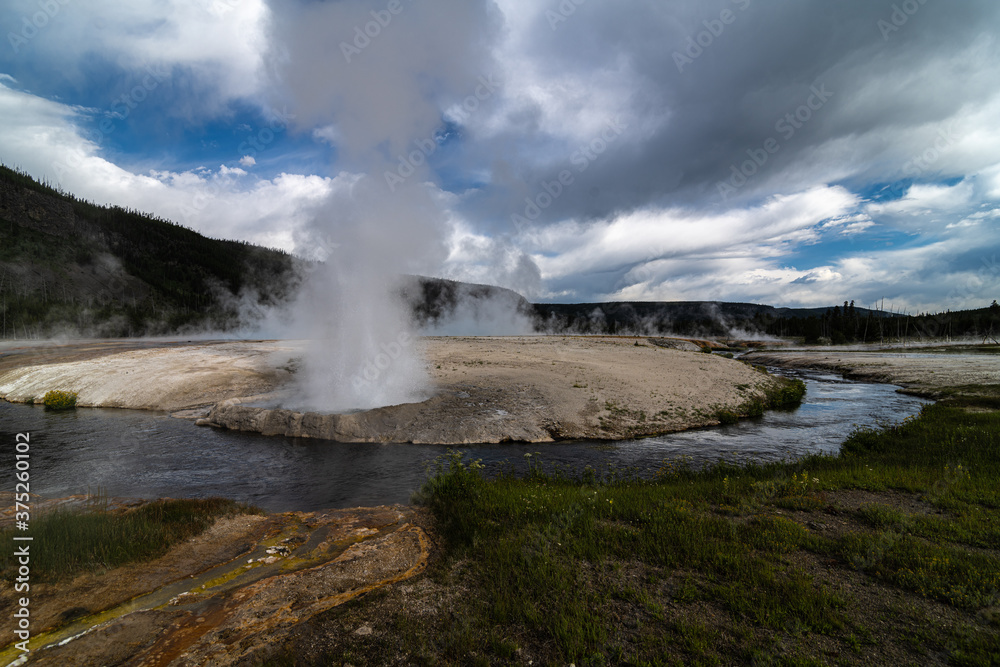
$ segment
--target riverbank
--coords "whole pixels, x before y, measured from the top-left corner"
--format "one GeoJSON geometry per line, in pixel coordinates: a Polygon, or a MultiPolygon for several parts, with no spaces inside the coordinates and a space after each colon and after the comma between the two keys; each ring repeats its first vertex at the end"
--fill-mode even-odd
{"type": "Polygon", "coordinates": [[[1000,346],[959,345],[928,348],[882,350],[860,349],[850,350],[806,349],[751,352],[743,356],[748,362],[786,368],[805,368],[839,373],[850,379],[900,385],[904,392],[928,398],[939,399],[955,396],[998,397],[1000,384],[1000,346]]]}
{"type": "Polygon", "coordinates": [[[133,350],[89,344],[83,349],[71,345],[0,357],[0,398],[21,402],[36,399],[51,389],[78,392],[78,406],[158,409],[206,419],[205,424],[266,434],[357,442],[398,442],[452,444],[549,441],[577,439],[615,440],[661,434],[714,424],[752,414],[783,402],[794,402],[787,381],[761,373],[744,363],[700,352],[690,341],[625,337],[522,336],[518,337],[424,338],[419,343],[432,382],[428,401],[341,415],[301,412],[292,404],[275,409],[260,406],[291,400],[282,392],[292,384],[303,346],[295,341],[218,341],[179,343],[133,350]]]}

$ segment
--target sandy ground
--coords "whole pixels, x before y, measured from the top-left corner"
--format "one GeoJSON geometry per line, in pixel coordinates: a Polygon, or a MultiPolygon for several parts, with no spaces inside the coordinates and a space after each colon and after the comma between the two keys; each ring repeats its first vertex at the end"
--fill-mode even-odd
{"type": "Polygon", "coordinates": [[[937,351],[899,352],[880,352],[856,350],[786,350],[751,353],[743,357],[754,363],[796,368],[809,368],[836,372],[853,379],[890,383],[902,386],[906,392],[933,398],[941,397],[941,389],[949,387],[966,387],[972,385],[1000,385],[1000,354],[954,353],[942,350],[937,351]]]}
{"type": "Polygon", "coordinates": [[[714,415],[720,408],[734,410],[776,381],[743,363],[693,351],[692,344],[674,340],[678,350],[660,346],[645,338],[535,336],[521,337],[425,338],[420,343],[433,383],[433,399],[346,415],[325,415],[255,407],[281,391],[293,378],[295,359],[302,354],[300,341],[232,341],[139,343],[109,342],[7,351],[0,359],[0,397],[12,401],[38,400],[50,389],[76,391],[79,405],[188,411],[185,416],[206,416],[216,425],[271,434],[361,442],[420,442],[446,444],[515,441],[541,442],[580,438],[620,439],[668,432],[718,423],[714,415]]]}

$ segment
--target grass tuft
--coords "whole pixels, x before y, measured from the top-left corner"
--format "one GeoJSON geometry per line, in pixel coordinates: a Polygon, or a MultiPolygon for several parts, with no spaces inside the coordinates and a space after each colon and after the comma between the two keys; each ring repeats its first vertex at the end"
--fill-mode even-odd
{"type": "MultiPolygon", "coordinates": [[[[173,545],[201,533],[218,518],[235,514],[262,513],[259,509],[222,498],[158,500],[128,510],[108,510],[106,498],[98,498],[90,507],[79,510],[58,509],[32,519],[28,535],[34,538],[31,556],[32,582],[51,582],[66,579],[85,571],[107,570],[130,563],[155,559],[163,555],[173,545]]],[[[17,573],[17,562],[8,549],[0,558],[0,579],[11,582],[17,573]]],[[[15,532],[12,528],[0,531],[0,540],[9,543],[15,532]]]]}

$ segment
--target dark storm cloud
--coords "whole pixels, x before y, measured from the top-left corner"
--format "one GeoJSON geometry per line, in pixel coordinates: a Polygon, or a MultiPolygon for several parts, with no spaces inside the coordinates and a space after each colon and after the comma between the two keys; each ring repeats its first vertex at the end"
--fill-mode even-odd
{"type": "MultiPolygon", "coordinates": [[[[969,51],[979,43],[979,57],[997,63],[992,27],[1000,24],[1000,5],[994,2],[949,3],[933,0],[921,2],[714,0],[710,2],[585,2],[553,30],[545,13],[539,13],[522,43],[540,78],[552,81],[617,67],[631,84],[623,115],[633,138],[645,128],[654,128],[646,137],[609,146],[538,219],[542,222],[568,218],[600,218],[647,205],[727,206],[828,178],[896,178],[899,164],[877,162],[892,141],[891,152],[922,151],[925,147],[908,130],[948,119],[964,106],[986,101],[998,84],[996,68],[984,73],[969,51]],[[809,163],[819,147],[840,140],[853,142],[838,165],[809,163]],[[754,157],[767,159],[742,187],[738,176],[730,182],[734,190],[720,192],[719,183],[733,177],[732,168],[754,157]]],[[[514,107],[505,131],[470,149],[470,158],[489,166],[490,156],[506,156],[500,188],[471,199],[469,212],[501,224],[509,223],[507,211],[522,212],[524,196],[532,196],[562,168],[572,169],[569,159],[578,145],[546,137],[537,120],[545,111],[538,102],[514,107]],[[532,148],[544,144],[543,155],[532,148]]]]}

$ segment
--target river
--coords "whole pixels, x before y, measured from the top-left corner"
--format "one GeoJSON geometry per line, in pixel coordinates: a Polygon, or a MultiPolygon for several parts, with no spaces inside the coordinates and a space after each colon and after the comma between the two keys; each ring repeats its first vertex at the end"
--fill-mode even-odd
{"type": "MultiPolygon", "coordinates": [[[[101,490],[109,496],[150,498],[223,496],[257,505],[269,511],[312,510],[408,502],[424,480],[426,464],[449,450],[446,446],[399,444],[348,444],[263,436],[194,426],[192,422],[146,411],[84,408],[64,413],[0,401],[0,440],[12,453],[16,432],[31,433],[31,491],[52,498],[101,490]]],[[[654,471],[666,460],[681,458],[699,466],[719,459],[769,461],[821,452],[834,453],[855,425],[868,426],[900,420],[919,411],[926,400],[897,393],[894,386],[847,381],[839,376],[812,372],[781,371],[807,382],[806,398],[797,410],[768,412],[761,418],[742,420],[736,424],[631,441],[477,445],[460,448],[471,458],[480,459],[490,468],[507,459],[515,469],[524,469],[526,453],[540,453],[534,460],[581,469],[588,464],[599,471],[609,466],[654,471]]]]}

